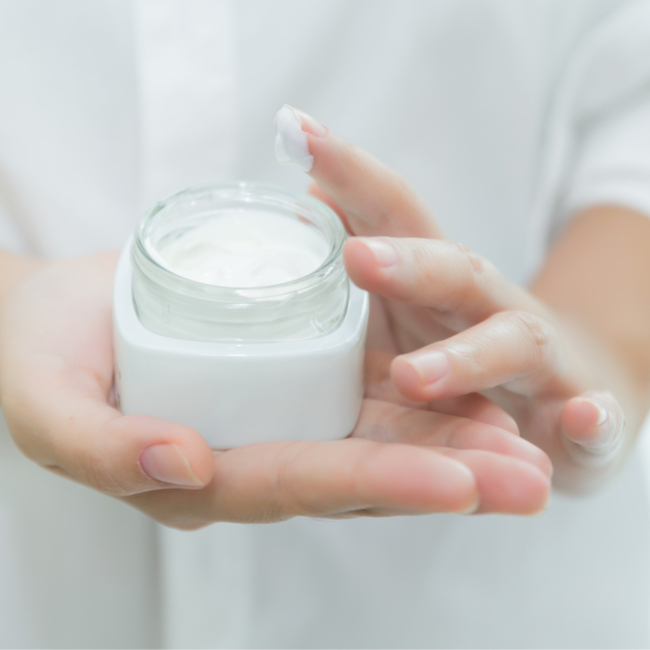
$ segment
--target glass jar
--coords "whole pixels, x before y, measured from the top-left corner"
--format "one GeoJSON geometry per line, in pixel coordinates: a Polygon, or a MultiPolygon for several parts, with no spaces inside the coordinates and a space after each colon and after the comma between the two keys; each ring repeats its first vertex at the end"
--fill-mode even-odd
{"type": "MultiPolygon", "coordinates": [[[[348,280],[341,256],[345,232],[336,214],[316,199],[271,185],[243,182],[188,189],[160,202],[142,219],[122,253],[116,270],[113,303],[116,398],[122,413],[146,415],[192,427],[216,450],[273,440],[331,440],[351,434],[362,405],[364,347],[369,307],[368,295],[348,280]],[[263,276],[261,285],[242,287],[219,286],[183,276],[205,279],[196,272],[197,251],[207,242],[209,264],[213,265],[212,244],[229,240],[232,251],[234,239],[215,234],[225,222],[217,217],[230,214],[236,231],[243,223],[237,216],[253,210],[259,215],[259,243],[265,251],[270,239],[285,243],[294,231],[308,232],[307,238],[293,237],[289,249],[303,251],[316,241],[309,266],[294,266],[295,274],[263,276]],[[191,272],[167,252],[182,250],[191,272]],[[265,282],[278,277],[297,279],[279,284],[265,282]],[[220,226],[206,237],[201,225],[220,226]],[[267,222],[265,213],[276,215],[267,222]]],[[[238,259],[224,258],[222,268],[230,270],[238,259]]]]}
{"type": "Polygon", "coordinates": [[[169,337],[191,340],[210,341],[266,342],[311,339],[331,333],[341,324],[348,307],[350,286],[342,258],[342,250],[346,235],[340,220],[330,208],[313,197],[269,184],[237,181],[187,189],[159,202],[142,219],[136,228],[132,250],[133,279],[132,283],[133,301],[139,320],[150,331],[169,337]],[[327,247],[326,258],[315,271],[294,280],[269,286],[249,287],[223,287],[196,281],[178,274],[164,262],[160,251],[190,231],[223,214],[242,213],[247,211],[262,212],[291,218],[317,230],[324,239],[327,247]]]}

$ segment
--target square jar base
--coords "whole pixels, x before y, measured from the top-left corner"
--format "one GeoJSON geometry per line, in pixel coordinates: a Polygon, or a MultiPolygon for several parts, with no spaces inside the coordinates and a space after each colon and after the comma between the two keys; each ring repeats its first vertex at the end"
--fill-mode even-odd
{"type": "Polygon", "coordinates": [[[121,411],[125,414],[144,414],[187,425],[197,430],[214,449],[224,449],[271,440],[323,440],[343,438],[353,430],[359,414],[363,390],[363,360],[368,311],[368,294],[352,285],[347,313],[340,326],[333,332],[315,339],[263,343],[207,342],[178,339],[154,334],[141,324],[135,311],[131,292],[132,270],[128,245],[121,257],[116,274],[114,293],[114,325],[116,390],[121,411]]]}

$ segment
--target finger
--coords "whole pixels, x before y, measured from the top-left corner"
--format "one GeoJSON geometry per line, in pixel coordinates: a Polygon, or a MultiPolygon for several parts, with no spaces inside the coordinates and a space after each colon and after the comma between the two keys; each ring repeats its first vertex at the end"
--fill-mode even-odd
{"type": "Polygon", "coordinates": [[[583,465],[600,467],[609,463],[618,456],[624,439],[625,419],[621,406],[609,391],[592,391],[581,396],[570,399],[564,407],[561,417],[561,430],[566,438],[565,446],[574,460],[583,465]]]}
{"type": "Polygon", "coordinates": [[[390,367],[395,355],[376,350],[367,347],[365,363],[365,397],[374,400],[391,403],[418,409],[426,409],[434,412],[466,418],[494,426],[519,436],[518,424],[505,410],[487,398],[477,393],[460,395],[456,397],[432,401],[407,399],[396,387],[395,383],[390,377],[390,367]]]}
{"type": "Polygon", "coordinates": [[[340,207],[317,183],[313,182],[309,186],[308,193],[327,205],[334,211],[342,222],[348,235],[354,235],[345,213],[340,207]]]}
{"type": "Polygon", "coordinates": [[[547,476],[551,476],[551,464],[547,455],[533,444],[508,431],[489,424],[462,417],[411,408],[375,400],[364,400],[361,414],[353,436],[384,442],[394,442],[441,448],[479,450],[511,457],[530,464],[547,476]]]}
{"type": "Polygon", "coordinates": [[[476,478],[477,486],[480,496],[480,503],[476,514],[492,513],[525,515],[532,515],[541,513],[546,509],[550,495],[551,486],[549,476],[530,464],[513,457],[476,450],[448,450],[443,452],[460,461],[471,469],[476,478]]]}
{"type": "Polygon", "coordinates": [[[425,203],[401,176],[358,147],[326,128],[304,113],[285,105],[276,116],[276,155],[282,164],[294,164],[310,174],[330,200],[345,216],[349,231],[362,235],[383,234],[398,237],[402,236],[421,237],[442,237],[442,233],[436,224],[425,203]]]}
{"type": "Polygon", "coordinates": [[[144,510],[151,516],[169,525],[185,529],[196,528],[210,521],[253,522],[275,522],[298,516],[336,517],[357,511],[362,513],[375,509],[408,514],[416,512],[467,512],[476,508],[478,495],[473,474],[461,462],[428,449],[407,445],[388,445],[361,439],[347,439],[340,441],[314,443],[300,442],[259,443],[222,452],[215,456],[216,475],[208,487],[191,494],[177,490],[136,495],[127,499],[131,504],[144,510]],[[174,520],[169,520],[169,512],[174,512],[174,520]]]}
{"type": "MultiPolygon", "coordinates": [[[[548,476],[532,467],[515,459],[478,451],[454,452],[450,450],[440,452],[462,461],[475,475],[479,492],[481,496],[479,505],[473,512],[465,514],[492,514],[535,515],[540,514],[546,510],[550,496],[551,486],[548,476]]],[[[373,509],[362,513],[371,516],[389,516],[402,513],[387,510],[373,509]]]]}
{"type": "Polygon", "coordinates": [[[500,312],[481,323],[445,340],[395,358],[391,367],[391,376],[398,390],[408,398],[418,400],[443,398],[487,390],[496,386],[504,386],[513,392],[530,396],[543,390],[572,391],[562,363],[561,344],[558,334],[545,320],[526,312],[500,312]]]}
{"type": "Polygon", "coordinates": [[[212,452],[203,438],[191,428],[145,416],[124,416],[108,405],[92,378],[85,378],[86,388],[80,389],[78,377],[71,388],[67,383],[70,378],[53,373],[30,374],[31,378],[39,377],[37,390],[22,390],[20,384],[3,395],[3,406],[12,435],[25,455],[43,466],[58,468],[75,480],[108,494],[120,496],[146,491],[176,487],[198,489],[210,482],[214,469],[212,452]]]}
{"type": "Polygon", "coordinates": [[[439,321],[456,332],[477,323],[500,311],[509,310],[523,310],[540,315],[547,313],[541,304],[520,288],[508,282],[489,261],[457,243],[441,240],[378,237],[349,239],[345,244],[344,259],[348,273],[355,284],[375,294],[431,308],[439,321]]]}

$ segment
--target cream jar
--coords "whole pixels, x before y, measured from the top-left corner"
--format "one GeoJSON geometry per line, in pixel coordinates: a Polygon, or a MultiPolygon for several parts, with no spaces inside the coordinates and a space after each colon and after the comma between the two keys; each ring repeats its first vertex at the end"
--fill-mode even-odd
{"type": "Polygon", "coordinates": [[[322,440],[346,437],[355,425],[361,407],[363,351],[368,312],[368,295],[349,282],[341,256],[345,233],[338,217],[325,205],[314,198],[271,185],[252,183],[229,183],[189,189],[159,202],[141,221],[119,260],[114,291],[114,320],[117,396],[122,413],[150,415],[195,427],[214,448],[226,448],[263,441],[285,439],[322,440]]]}

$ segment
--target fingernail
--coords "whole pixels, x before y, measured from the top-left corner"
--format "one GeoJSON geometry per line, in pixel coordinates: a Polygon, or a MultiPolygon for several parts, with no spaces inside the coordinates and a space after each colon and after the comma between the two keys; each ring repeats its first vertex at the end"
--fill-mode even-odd
{"type": "Polygon", "coordinates": [[[424,385],[429,385],[434,383],[446,375],[450,367],[450,363],[446,354],[437,350],[422,352],[416,356],[406,357],[403,359],[418,373],[424,385]]]}
{"type": "Polygon", "coordinates": [[[586,399],[583,401],[588,403],[597,410],[598,418],[596,422],[593,426],[599,429],[595,438],[589,441],[581,443],[583,447],[598,452],[607,450],[615,444],[620,433],[616,421],[611,419],[608,410],[592,399],[586,399]]]}
{"type": "Polygon", "coordinates": [[[305,172],[309,172],[312,168],[314,159],[309,151],[307,137],[308,133],[316,137],[323,137],[328,130],[308,115],[285,104],[275,116],[275,129],[276,133],[275,148],[275,154],[279,163],[285,165],[295,165],[305,172]]]}
{"type": "Polygon", "coordinates": [[[328,133],[328,129],[308,114],[298,109],[285,105],[291,110],[292,110],[297,117],[300,123],[302,131],[319,138],[323,137],[328,133]]]}
{"type": "Polygon", "coordinates": [[[186,457],[179,448],[171,444],[157,444],[144,449],[140,456],[140,465],[144,472],[152,479],[168,484],[189,487],[203,486],[203,484],[193,471],[186,457]]]}
{"type": "Polygon", "coordinates": [[[375,238],[359,238],[370,250],[378,265],[384,267],[388,267],[394,264],[398,260],[397,252],[394,246],[386,241],[375,238]]]}

